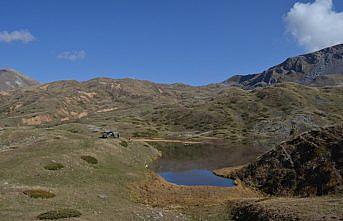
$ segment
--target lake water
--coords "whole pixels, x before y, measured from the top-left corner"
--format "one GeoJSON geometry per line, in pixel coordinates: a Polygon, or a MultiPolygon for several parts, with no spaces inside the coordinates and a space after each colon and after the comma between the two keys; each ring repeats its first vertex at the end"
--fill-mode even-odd
{"type": "Polygon", "coordinates": [[[158,174],[165,179],[167,181],[174,184],[186,186],[210,186],[227,187],[231,187],[235,186],[234,181],[231,179],[224,178],[214,175],[211,171],[203,169],[195,169],[191,170],[175,172],[162,172],[158,174]]]}
{"type": "Polygon", "coordinates": [[[154,165],[152,165],[152,169],[168,182],[179,185],[190,186],[207,186],[230,187],[234,187],[234,180],[220,177],[213,174],[212,171],[220,168],[241,165],[253,160],[256,155],[254,150],[237,146],[198,144],[186,146],[182,144],[154,143],[153,145],[162,152],[162,157],[155,161],[154,165]]]}

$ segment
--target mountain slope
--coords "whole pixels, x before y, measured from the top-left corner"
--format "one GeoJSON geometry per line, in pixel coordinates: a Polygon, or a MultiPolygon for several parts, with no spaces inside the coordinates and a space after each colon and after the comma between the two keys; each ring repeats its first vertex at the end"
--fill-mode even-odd
{"type": "Polygon", "coordinates": [[[289,58],[284,62],[261,73],[246,75],[236,75],[225,81],[223,83],[228,85],[241,86],[246,89],[250,89],[262,86],[271,85],[284,82],[293,82],[306,85],[311,85],[322,86],[342,84],[343,82],[343,44],[327,48],[326,48],[316,52],[289,58]]]}
{"type": "Polygon", "coordinates": [[[343,120],[343,87],[334,87],[322,88],[308,87],[297,84],[280,84],[274,87],[259,88],[252,91],[248,91],[237,88],[214,85],[205,87],[195,87],[179,84],[173,85],[155,84],[151,82],[128,79],[118,79],[98,78],[86,82],[68,81],[61,81],[24,89],[16,90],[7,95],[0,95],[0,127],[27,125],[36,126],[48,126],[74,122],[78,122],[110,128],[116,128],[129,136],[162,137],[194,137],[203,134],[227,140],[234,143],[256,143],[256,145],[265,149],[278,142],[289,137],[292,124],[297,128],[297,133],[327,125],[343,120]]]}
{"type": "Polygon", "coordinates": [[[38,87],[26,88],[19,90],[13,91],[9,94],[0,96],[0,101],[4,103],[0,107],[0,114],[8,121],[16,122],[15,125],[21,124],[28,125],[38,125],[42,123],[59,123],[82,118],[94,114],[102,115],[106,114],[110,115],[124,110],[123,116],[133,115],[133,116],[147,108],[151,108],[158,105],[168,105],[185,104],[194,102],[194,96],[201,100],[210,96],[212,89],[202,90],[185,85],[170,85],[156,84],[148,81],[144,81],[129,79],[119,79],[97,78],[86,82],[68,81],[61,81],[45,84],[38,87]]]}
{"type": "Polygon", "coordinates": [[[37,81],[33,80],[22,74],[12,69],[0,69],[0,91],[6,91],[30,86],[34,86],[39,84],[37,81]]]}

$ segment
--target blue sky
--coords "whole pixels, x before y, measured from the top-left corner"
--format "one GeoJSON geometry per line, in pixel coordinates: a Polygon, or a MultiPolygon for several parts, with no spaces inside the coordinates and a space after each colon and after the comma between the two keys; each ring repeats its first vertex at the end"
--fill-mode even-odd
{"type": "MultiPolygon", "coordinates": [[[[47,82],[64,79],[85,80],[96,77],[106,77],[119,78],[128,77],[166,83],[181,82],[194,85],[200,85],[222,81],[234,74],[245,74],[258,72],[281,62],[288,57],[300,54],[329,43],[323,41],[319,35],[310,39],[318,39],[310,43],[303,40],[317,30],[304,31],[302,17],[295,13],[288,21],[296,32],[296,37],[287,31],[285,17],[296,2],[311,3],[315,1],[285,0],[164,0],[49,0],[1,0],[0,5],[0,68],[12,67],[41,82],[47,82]]],[[[337,0],[333,2],[335,12],[343,11],[343,2],[337,0]]],[[[340,41],[340,36],[332,36],[332,42],[340,41]]],[[[329,2],[332,0],[316,0],[320,2],[329,2]]],[[[335,22],[341,18],[338,12],[339,19],[332,18],[335,22]]],[[[307,10],[310,15],[312,9],[307,10]]]]}

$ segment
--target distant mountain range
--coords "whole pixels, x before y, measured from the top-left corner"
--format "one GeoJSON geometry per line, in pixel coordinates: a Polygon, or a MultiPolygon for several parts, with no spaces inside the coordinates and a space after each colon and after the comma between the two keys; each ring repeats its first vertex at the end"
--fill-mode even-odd
{"type": "Polygon", "coordinates": [[[278,83],[293,82],[305,85],[320,86],[338,85],[343,83],[343,43],[332,47],[326,48],[316,52],[298,56],[286,59],[284,62],[261,73],[246,75],[236,75],[223,82],[225,85],[242,87],[246,89],[252,89],[258,87],[272,85],[278,83]]]}
{"type": "Polygon", "coordinates": [[[34,86],[39,84],[38,81],[36,81],[12,69],[0,69],[0,91],[6,91],[21,88],[30,86],[34,86]]]}
{"type": "Polygon", "coordinates": [[[289,137],[291,125],[295,124],[296,128],[301,132],[342,121],[343,117],[343,64],[343,45],[339,45],[316,52],[288,59],[283,63],[259,74],[232,77],[227,82],[198,87],[181,84],[159,84],[147,81],[131,79],[120,79],[98,78],[83,82],[73,81],[59,81],[40,85],[37,81],[30,79],[11,69],[0,70],[0,127],[24,125],[50,125],[63,124],[69,122],[82,122],[112,125],[118,129],[130,127],[133,133],[148,136],[148,134],[169,134],[178,131],[190,131],[190,133],[208,133],[212,136],[228,139],[237,142],[244,140],[272,143],[289,137]],[[149,122],[149,124],[137,129],[134,123],[129,126],[127,121],[139,121],[149,122]],[[340,84],[339,86],[325,88],[309,87],[303,85],[330,86],[340,84]],[[260,86],[276,85],[272,87],[260,87],[260,86]],[[255,89],[250,91],[242,89],[255,89]]]}
{"type": "MultiPolygon", "coordinates": [[[[280,64],[270,68],[262,73],[243,75],[236,75],[217,85],[226,86],[233,86],[240,87],[244,89],[250,89],[272,85],[279,83],[292,82],[304,85],[317,86],[331,86],[343,84],[343,44],[329,47],[316,52],[289,58],[280,64]]],[[[5,91],[30,86],[34,86],[39,84],[38,82],[12,69],[0,69],[0,91],[5,91]]]]}

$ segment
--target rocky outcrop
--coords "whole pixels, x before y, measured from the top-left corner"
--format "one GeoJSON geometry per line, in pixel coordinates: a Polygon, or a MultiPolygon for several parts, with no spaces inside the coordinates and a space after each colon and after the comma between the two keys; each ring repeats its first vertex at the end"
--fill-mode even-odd
{"type": "Polygon", "coordinates": [[[343,183],[343,125],[319,129],[308,132],[301,135],[292,140],[285,142],[258,158],[257,161],[231,173],[230,177],[238,178],[248,185],[259,189],[268,194],[282,196],[305,196],[326,195],[337,191],[343,183]]]}
{"type": "Polygon", "coordinates": [[[12,69],[0,69],[0,91],[5,91],[31,86],[37,85],[40,84],[36,81],[31,79],[16,71],[12,69]]]}
{"type": "Polygon", "coordinates": [[[289,58],[282,63],[267,70],[261,73],[246,75],[236,75],[222,83],[236,86],[240,86],[246,89],[250,89],[262,86],[272,85],[277,83],[290,82],[301,83],[299,84],[322,86],[335,85],[343,83],[343,46],[342,44],[320,50],[316,52],[289,58]]]}

